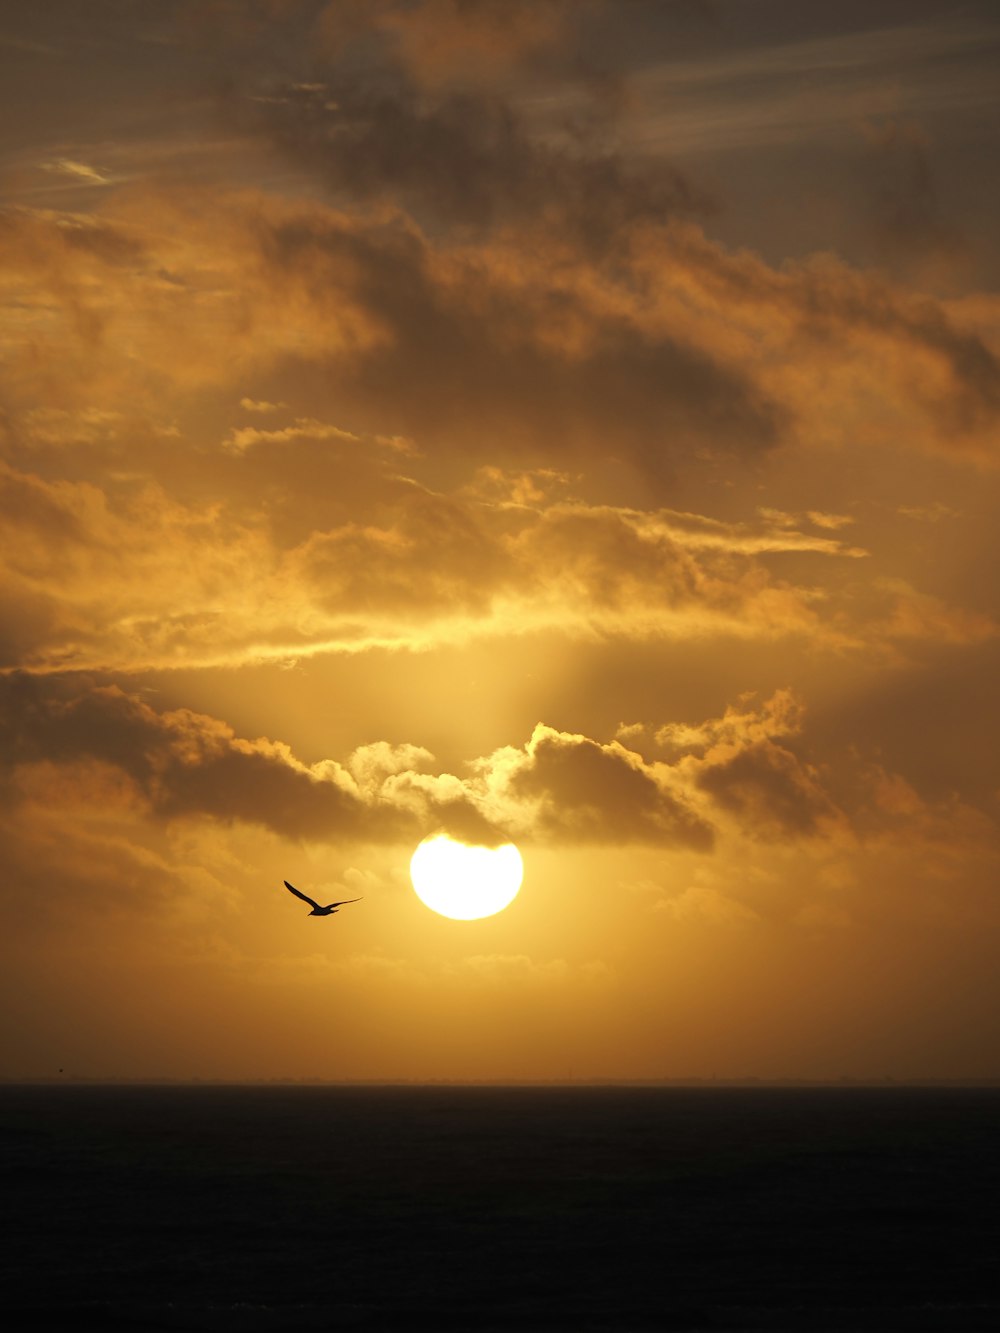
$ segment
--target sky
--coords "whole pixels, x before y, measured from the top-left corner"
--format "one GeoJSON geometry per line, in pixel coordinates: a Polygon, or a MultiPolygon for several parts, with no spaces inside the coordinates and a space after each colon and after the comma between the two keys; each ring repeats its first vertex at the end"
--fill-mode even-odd
{"type": "Polygon", "coordinates": [[[0,943],[3,1077],[396,1080],[991,1078],[1000,1076],[997,466],[1000,459],[999,10],[991,2],[698,0],[4,0],[0,7],[0,943]],[[468,844],[519,847],[525,880],[510,908],[476,922],[440,917],[413,894],[408,861],[422,839],[440,830],[468,844]],[[312,919],[282,879],[320,900],[364,898],[333,916],[312,919]]]}

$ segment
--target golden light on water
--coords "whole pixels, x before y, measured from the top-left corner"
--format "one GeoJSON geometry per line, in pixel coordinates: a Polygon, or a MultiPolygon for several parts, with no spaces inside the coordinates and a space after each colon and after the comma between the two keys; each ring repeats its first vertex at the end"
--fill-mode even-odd
{"type": "Polygon", "coordinates": [[[508,906],[517,895],[523,878],[523,863],[518,849],[512,842],[495,848],[463,844],[440,832],[424,840],[416,849],[411,860],[410,873],[415,892],[424,904],[441,915],[458,920],[474,920],[494,915],[508,906]]]}

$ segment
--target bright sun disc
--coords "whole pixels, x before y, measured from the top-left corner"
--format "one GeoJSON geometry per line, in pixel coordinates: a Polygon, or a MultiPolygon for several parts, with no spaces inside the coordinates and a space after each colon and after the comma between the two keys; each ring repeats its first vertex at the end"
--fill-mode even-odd
{"type": "Polygon", "coordinates": [[[511,843],[494,848],[462,844],[439,832],[424,840],[416,849],[411,859],[410,872],[414,890],[423,903],[437,913],[457,920],[473,920],[493,915],[506,908],[518,893],[523,875],[523,863],[518,849],[511,843]]]}

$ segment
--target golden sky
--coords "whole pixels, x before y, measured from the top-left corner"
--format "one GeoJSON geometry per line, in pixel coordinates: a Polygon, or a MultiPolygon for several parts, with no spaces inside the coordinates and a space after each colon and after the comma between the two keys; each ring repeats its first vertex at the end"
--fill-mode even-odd
{"type": "Polygon", "coordinates": [[[884,1078],[1000,1076],[997,500],[1000,450],[1000,249],[997,245],[1000,16],[994,3],[875,0],[832,6],[765,0],[7,0],[0,10],[0,749],[4,1027],[0,1074],[232,1078],[884,1078]],[[441,828],[466,841],[519,846],[525,883],[505,912],[471,923],[436,916],[411,891],[408,860],[421,839],[441,828]],[[314,920],[281,886],[285,877],[319,900],[364,896],[335,917],[314,920]]]}

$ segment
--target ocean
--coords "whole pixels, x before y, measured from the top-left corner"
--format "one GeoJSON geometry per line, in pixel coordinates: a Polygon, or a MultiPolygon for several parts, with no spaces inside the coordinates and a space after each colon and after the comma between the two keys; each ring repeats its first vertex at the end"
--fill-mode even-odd
{"type": "Polygon", "coordinates": [[[1000,1089],[816,1087],[631,1087],[32,1085],[0,1085],[3,1308],[20,1330],[46,1322],[59,1329],[330,1330],[954,1330],[1000,1328],[1000,1089]]]}

